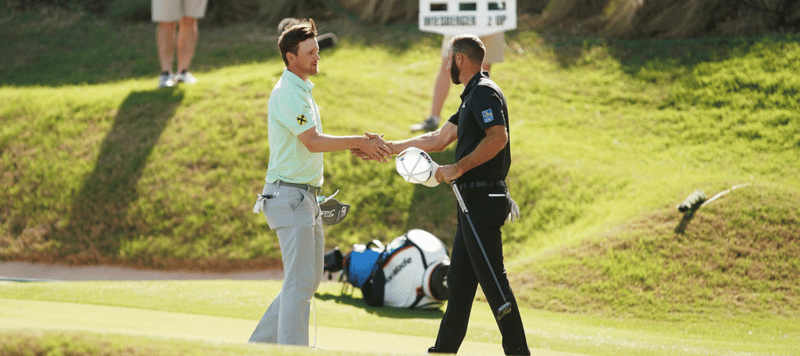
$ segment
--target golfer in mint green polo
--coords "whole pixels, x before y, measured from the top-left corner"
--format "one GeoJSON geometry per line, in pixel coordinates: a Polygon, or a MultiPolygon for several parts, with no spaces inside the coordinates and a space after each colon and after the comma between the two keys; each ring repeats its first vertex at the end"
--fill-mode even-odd
{"type": "Polygon", "coordinates": [[[310,152],[297,137],[307,130],[314,129],[321,134],[320,114],[311,93],[314,86],[310,81],[302,79],[287,69],[284,69],[284,73],[273,90],[270,99],[268,109],[268,133],[270,149],[270,157],[266,179],[267,183],[273,183],[278,180],[289,182],[308,184],[317,187],[321,187],[323,182],[323,152],[310,152]]]}
{"type": "Polygon", "coordinates": [[[377,160],[386,162],[390,156],[390,150],[380,135],[367,133],[363,136],[330,136],[322,133],[320,112],[312,96],[313,83],[307,78],[318,73],[319,53],[314,22],[310,20],[285,30],[277,41],[286,69],[270,95],[268,110],[268,136],[270,152],[266,182],[254,211],[263,211],[270,228],[276,231],[281,248],[284,273],[284,281],[280,292],[267,309],[250,338],[250,342],[274,343],[286,345],[309,346],[308,326],[310,313],[310,302],[322,278],[323,272],[324,238],[320,209],[316,198],[323,183],[323,152],[346,150],[357,150],[377,160]]]}

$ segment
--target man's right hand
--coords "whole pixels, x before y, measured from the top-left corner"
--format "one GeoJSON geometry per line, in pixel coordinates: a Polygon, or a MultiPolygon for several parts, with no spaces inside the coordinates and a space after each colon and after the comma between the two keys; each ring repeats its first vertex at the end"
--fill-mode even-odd
{"type": "Polygon", "coordinates": [[[355,155],[365,160],[376,160],[380,162],[387,162],[391,157],[391,150],[383,139],[383,135],[366,132],[365,134],[366,140],[363,141],[361,147],[350,151],[355,155]]]}

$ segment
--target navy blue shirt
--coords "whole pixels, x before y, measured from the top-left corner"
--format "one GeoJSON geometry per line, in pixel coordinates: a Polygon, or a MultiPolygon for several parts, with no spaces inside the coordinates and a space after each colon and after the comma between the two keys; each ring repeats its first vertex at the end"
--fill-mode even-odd
{"type": "Polygon", "coordinates": [[[509,141],[499,153],[488,161],[466,172],[457,180],[459,184],[464,182],[505,180],[511,163],[510,152],[510,139],[508,111],[505,97],[499,87],[489,77],[487,72],[479,72],[468,82],[461,96],[462,103],[457,113],[452,116],[448,121],[458,126],[457,130],[457,143],[455,155],[456,162],[473,151],[482,139],[486,137],[485,131],[489,128],[496,125],[504,125],[509,135],[509,141]]]}

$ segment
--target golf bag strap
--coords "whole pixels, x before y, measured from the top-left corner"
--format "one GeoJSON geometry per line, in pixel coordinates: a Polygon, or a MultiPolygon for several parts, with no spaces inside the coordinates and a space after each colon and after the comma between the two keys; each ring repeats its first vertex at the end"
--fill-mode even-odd
{"type": "MultiPolygon", "coordinates": [[[[406,235],[406,244],[409,244],[413,246],[419,251],[420,257],[422,261],[423,267],[426,268],[428,267],[428,264],[426,260],[424,251],[406,235]]],[[[417,295],[416,299],[409,307],[409,309],[415,309],[422,300],[424,298],[424,294],[420,295],[417,295]]]]}
{"type": "Polygon", "coordinates": [[[422,262],[424,268],[428,268],[428,264],[426,260],[424,251],[412,240],[408,237],[407,233],[403,235],[406,239],[404,246],[405,245],[411,245],[413,246],[419,251],[422,262]]]}
{"type": "Polygon", "coordinates": [[[428,264],[426,260],[424,251],[417,245],[416,244],[409,240],[415,248],[419,251],[422,262],[424,268],[428,268],[428,264]]]}
{"type": "Polygon", "coordinates": [[[407,308],[411,309],[415,309],[422,299],[423,299],[424,295],[424,294],[422,295],[417,295],[416,300],[407,308]]]}

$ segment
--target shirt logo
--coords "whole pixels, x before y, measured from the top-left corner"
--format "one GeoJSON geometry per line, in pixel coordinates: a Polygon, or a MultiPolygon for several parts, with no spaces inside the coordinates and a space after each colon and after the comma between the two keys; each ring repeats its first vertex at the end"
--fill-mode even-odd
{"type": "Polygon", "coordinates": [[[491,109],[486,109],[488,110],[482,111],[482,115],[484,123],[488,123],[494,120],[493,114],[491,109]]]}
{"type": "Polygon", "coordinates": [[[303,114],[298,117],[297,116],[297,120],[298,124],[302,126],[303,125],[307,122],[307,119],[306,119],[304,114],[303,114]]]}

